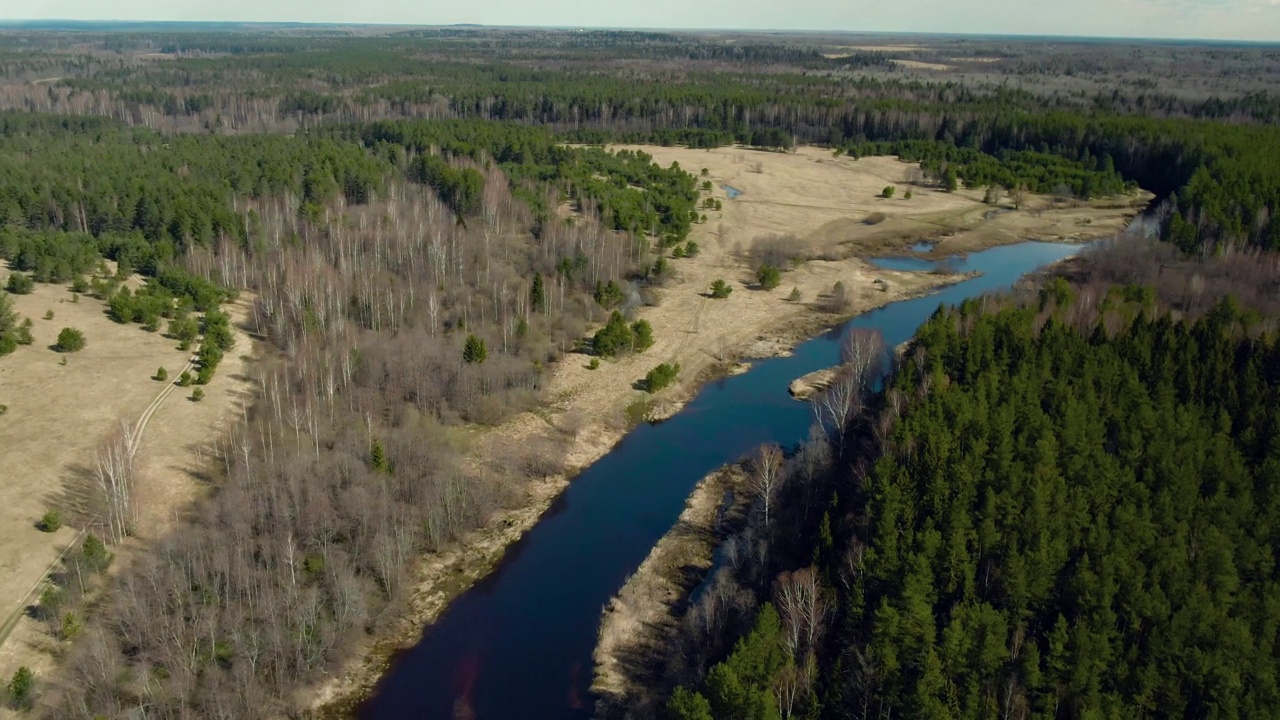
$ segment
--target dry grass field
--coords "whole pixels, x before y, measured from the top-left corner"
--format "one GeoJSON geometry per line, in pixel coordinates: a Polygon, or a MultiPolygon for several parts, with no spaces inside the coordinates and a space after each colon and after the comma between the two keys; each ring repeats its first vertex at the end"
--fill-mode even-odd
{"type": "MultiPolygon", "coordinates": [[[[15,613],[20,616],[7,637],[0,637],[0,678],[8,678],[19,665],[29,665],[38,673],[51,666],[56,645],[42,625],[24,614],[49,568],[81,531],[67,505],[74,504],[69,492],[75,480],[91,470],[98,443],[120,419],[136,424],[171,384],[192,356],[160,333],[147,333],[138,325],[119,325],[106,316],[104,303],[83,295],[76,302],[65,285],[37,285],[33,294],[12,296],[17,314],[34,319],[34,343],[0,359],[0,403],[9,407],[0,418],[0,467],[5,468],[0,486],[0,621],[7,630],[15,613]],[[85,349],[65,356],[49,349],[64,326],[82,329],[87,341],[85,349]],[[40,532],[36,523],[49,508],[61,508],[67,524],[55,533],[40,532]],[[151,378],[161,366],[169,372],[169,382],[161,383],[151,378]],[[52,310],[53,320],[42,319],[52,310]]],[[[224,359],[202,402],[189,402],[187,390],[175,387],[150,413],[141,445],[141,471],[135,490],[138,540],[115,549],[121,558],[167,530],[200,490],[202,446],[215,437],[219,427],[233,419],[250,393],[245,360],[256,352],[253,343],[243,332],[237,332],[237,345],[224,359]]],[[[248,300],[243,297],[231,311],[236,321],[244,317],[248,300]]],[[[0,265],[0,285],[7,279],[8,270],[0,265]]]]}

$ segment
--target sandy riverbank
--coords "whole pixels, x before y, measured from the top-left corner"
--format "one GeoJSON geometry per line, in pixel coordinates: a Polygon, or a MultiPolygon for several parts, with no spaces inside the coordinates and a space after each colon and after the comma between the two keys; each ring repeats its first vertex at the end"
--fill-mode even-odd
{"type": "Polygon", "coordinates": [[[725,539],[746,508],[743,467],[732,465],[714,471],[697,484],[675,526],[666,533],[603,612],[595,654],[595,675],[591,691],[599,697],[596,718],[619,717],[642,710],[645,703],[636,693],[635,679],[663,671],[662,665],[677,637],[687,598],[712,568],[715,548],[725,539]]]}

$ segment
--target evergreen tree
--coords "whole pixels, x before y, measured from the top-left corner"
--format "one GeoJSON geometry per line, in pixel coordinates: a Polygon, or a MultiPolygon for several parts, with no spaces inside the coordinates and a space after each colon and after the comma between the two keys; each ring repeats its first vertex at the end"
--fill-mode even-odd
{"type": "Polygon", "coordinates": [[[469,364],[481,364],[488,358],[487,346],[484,340],[471,333],[466,339],[463,352],[463,361],[469,364]]]}
{"type": "Polygon", "coordinates": [[[373,470],[380,473],[387,474],[391,474],[391,466],[381,442],[375,438],[372,442],[370,453],[370,463],[373,470]]]}
{"type": "Polygon", "coordinates": [[[545,301],[545,294],[542,275],[536,272],[534,274],[530,295],[530,304],[535,311],[542,312],[545,301]]]}

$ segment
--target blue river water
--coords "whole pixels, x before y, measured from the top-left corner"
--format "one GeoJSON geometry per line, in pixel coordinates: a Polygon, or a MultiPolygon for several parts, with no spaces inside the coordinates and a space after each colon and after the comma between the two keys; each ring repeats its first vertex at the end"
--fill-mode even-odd
{"type": "MultiPolygon", "coordinates": [[[[938,306],[1008,288],[1025,274],[1081,251],[1081,245],[1029,242],[976,252],[952,261],[959,272],[979,271],[983,274],[925,297],[898,302],[857,316],[840,327],[799,345],[791,357],[757,361],[749,372],[710,383],[677,415],[661,424],[639,426],[607,455],[581,473],[532,530],[512,546],[495,571],[452,603],[414,647],[399,654],[357,716],[366,720],[475,718],[479,720],[555,720],[591,717],[592,655],[602,609],[676,520],[693,486],[705,475],[767,441],[793,447],[806,437],[812,418],[808,405],[792,400],[786,389],[793,378],[837,363],[840,339],[850,327],[879,329],[890,348],[908,340],[938,306]]],[[[901,266],[898,260],[885,259],[881,266],[901,266]]]]}

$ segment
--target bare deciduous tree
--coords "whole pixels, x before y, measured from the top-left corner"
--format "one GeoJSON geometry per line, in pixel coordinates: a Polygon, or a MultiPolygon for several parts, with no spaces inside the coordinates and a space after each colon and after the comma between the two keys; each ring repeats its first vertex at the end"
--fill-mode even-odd
{"type": "Polygon", "coordinates": [[[783,480],[784,454],[777,444],[767,444],[760,447],[752,458],[749,480],[752,489],[762,504],[765,530],[769,529],[771,504],[783,480]]]}
{"type": "Polygon", "coordinates": [[[828,607],[818,573],[810,567],[780,574],[774,584],[773,597],[782,621],[784,642],[792,658],[799,661],[806,655],[814,651],[826,626],[828,607]]]}
{"type": "Polygon", "coordinates": [[[121,542],[132,530],[134,521],[133,490],[135,479],[138,451],[138,441],[137,428],[123,418],[100,444],[98,449],[93,472],[98,494],[98,511],[107,528],[107,535],[112,542],[121,542]]]}

